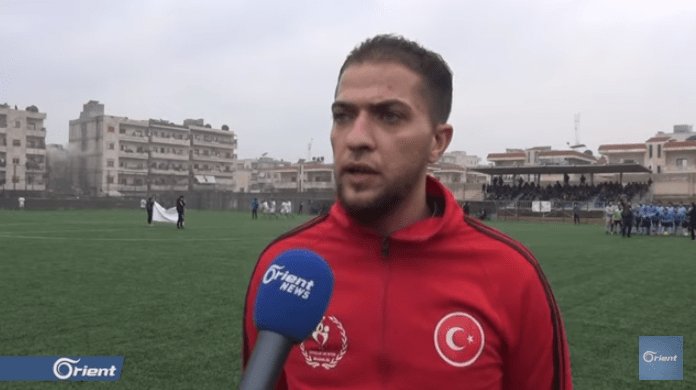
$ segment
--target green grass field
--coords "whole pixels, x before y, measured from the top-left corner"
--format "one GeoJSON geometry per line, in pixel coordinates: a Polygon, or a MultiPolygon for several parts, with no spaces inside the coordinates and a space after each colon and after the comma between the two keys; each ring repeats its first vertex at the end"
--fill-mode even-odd
{"type": "MultiPolygon", "coordinates": [[[[235,389],[240,379],[241,320],[247,282],[260,251],[277,236],[309,218],[250,220],[248,213],[226,212],[188,212],[186,230],[177,230],[173,224],[146,225],[144,211],[1,211],[0,221],[0,355],[95,355],[126,356],[121,380],[113,383],[60,383],[0,382],[0,389],[90,388],[159,389],[235,389]]],[[[490,223],[528,246],[537,256],[553,288],[563,314],[570,343],[575,389],[696,389],[696,355],[693,341],[696,335],[696,243],[683,237],[633,237],[629,239],[605,235],[602,227],[591,225],[503,223],[490,223]],[[684,381],[638,381],[638,339],[642,335],[684,335],[684,381]]]]}

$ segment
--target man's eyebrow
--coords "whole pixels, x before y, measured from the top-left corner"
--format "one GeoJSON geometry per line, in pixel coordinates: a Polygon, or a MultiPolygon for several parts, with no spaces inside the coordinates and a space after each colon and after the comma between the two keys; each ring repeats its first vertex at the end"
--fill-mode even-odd
{"type": "MultiPolygon", "coordinates": [[[[368,104],[369,109],[381,109],[386,108],[392,106],[398,106],[406,108],[410,108],[409,105],[402,101],[397,99],[390,99],[386,100],[368,104]]],[[[353,108],[357,106],[356,104],[344,101],[336,101],[331,105],[332,109],[337,108],[353,108]]]]}

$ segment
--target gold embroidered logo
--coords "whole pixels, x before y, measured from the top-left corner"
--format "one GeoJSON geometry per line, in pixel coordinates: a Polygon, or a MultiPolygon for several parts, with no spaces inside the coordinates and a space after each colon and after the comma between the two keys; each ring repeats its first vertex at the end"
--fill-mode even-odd
{"type": "Polygon", "coordinates": [[[300,344],[300,348],[307,364],[314,368],[316,368],[320,366],[328,370],[336,367],[337,363],[343,358],[347,351],[348,345],[348,339],[344,328],[340,321],[334,316],[324,317],[313,333],[311,338],[300,344]]]}

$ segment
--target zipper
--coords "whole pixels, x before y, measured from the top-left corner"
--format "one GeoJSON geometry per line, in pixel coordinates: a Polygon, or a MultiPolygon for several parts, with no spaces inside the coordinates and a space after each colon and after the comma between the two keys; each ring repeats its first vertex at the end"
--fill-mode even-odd
{"type": "Polygon", "coordinates": [[[382,242],[382,255],[385,259],[388,257],[389,253],[389,238],[388,236],[384,236],[382,242]]]}
{"type": "Polygon", "coordinates": [[[389,236],[384,236],[382,240],[381,249],[382,257],[385,273],[383,286],[382,309],[382,323],[381,346],[381,354],[378,368],[381,374],[382,389],[388,389],[388,378],[391,374],[388,365],[388,360],[389,354],[387,348],[387,343],[386,339],[387,331],[387,314],[388,302],[389,284],[391,276],[390,264],[388,260],[389,252],[389,236]]]}

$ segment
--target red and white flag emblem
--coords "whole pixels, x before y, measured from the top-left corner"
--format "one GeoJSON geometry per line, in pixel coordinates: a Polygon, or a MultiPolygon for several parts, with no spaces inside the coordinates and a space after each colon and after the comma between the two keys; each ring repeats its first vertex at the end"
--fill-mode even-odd
{"type": "Polygon", "coordinates": [[[471,365],[479,357],[483,350],[485,341],[483,328],[479,322],[472,316],[463,312],[455,312],[447,315],[440,320],[435,329],[434,335],[435,347],[441,357],[449,364],[456,367],[465,367],[471,365]]]}

